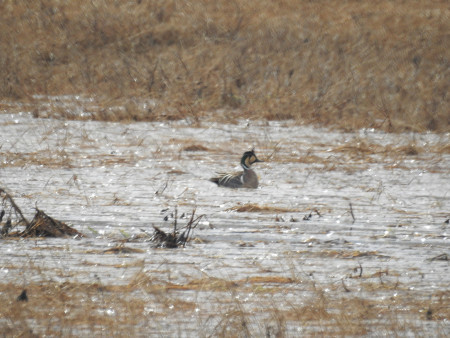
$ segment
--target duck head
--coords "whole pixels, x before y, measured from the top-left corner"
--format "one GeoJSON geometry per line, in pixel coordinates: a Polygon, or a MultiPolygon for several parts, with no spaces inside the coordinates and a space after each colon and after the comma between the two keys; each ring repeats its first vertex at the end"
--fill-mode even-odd
{"type": "Polygon", "coordinates": [[[252,164],[256,162],[264,162],[261,160],[259,160],[254,152],[254,150],[252,150],[244,153],[241,159],[241,166],[245,169],[249,169],[252,164]]]}

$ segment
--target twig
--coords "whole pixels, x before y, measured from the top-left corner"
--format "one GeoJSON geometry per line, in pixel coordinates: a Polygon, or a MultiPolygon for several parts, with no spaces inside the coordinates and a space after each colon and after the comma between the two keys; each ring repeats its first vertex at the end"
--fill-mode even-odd
{"type": "Polygon", "coordinates": [[[148,91],[152,91],[151,90],[155,82],[155,73],[159,63],[159,60],[157,59],[153,68],[151,71],[148,71],[149,77],[148,83],[147,85],[148,91]]]}
{"type": "Polygon", "coordinates": [[[177,222],[177,206],[175,206],[175,211],[174,224],[173,235],[176,236],[177,222]]]}
{"type": "Polygon", "coordinates": [[[445,254],[441,254],[427,260],[432,261],[437,261],[435,260],[444,261],[448,261],[449,259],[448,255],[444,253],[445,254]]]}
{"type": "Polygon", "coordinates": [[[25,218],[20,209],[16,204],[11,196],[2,188],[0,188],[0,194],[4,194],[5,196],[2,198],[8,200],[17,215],[18,214],[20,217],[20,222],[24,222],[27,228],[29,225],[29,223],[27,219],[25,218]]]}
{"type": "Polygon", "coordinates": [[[187,240],[192,229],[196,227],[200,220],[204,215],[201,215],[195,219],[194,218],[196,210],[196,208],[194,208],[192,212],[191,217],[188,223],[187,228],[185,231],[186,233],[187,231],[186,236],[183,232],[183,237],[187,238],[185,239],[187,240]]]}
{"type": "Polygon", "coordinates": [[[350,208],[350,213],[352,217],[353,221],[352,224],[354,224],[356,219],[355,218],[353,211],[352,205],[351,201],[349,204],[350,208]]]}
{"type": "Polygon", "coordinates": [[[278,152],[281,147],[280,146],[281,141],[277,142],[273,147],[273,149],[272,153],[269,154],[266,158],[267,161],[271,159],[274,155],[274,154],[278,152]]]}
{"type": "Polygon", "coordinates": [[[185,71],[187,76],[190,76],[190,72],[187,66],[183,60],[181,56],[178,52],[176,52],[174,53],[177,59],[179,60],[185,71]]]}
{"type": "Polygon", "coordinates": [[[168,186],[169,179],[167,178],[163,186],[156,191],[155,194],[156,195],[160,195],[165,191],[168,186]]]}

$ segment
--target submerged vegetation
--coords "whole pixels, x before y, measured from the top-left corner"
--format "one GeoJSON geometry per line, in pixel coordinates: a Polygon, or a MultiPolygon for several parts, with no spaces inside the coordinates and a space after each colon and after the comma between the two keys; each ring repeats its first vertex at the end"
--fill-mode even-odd
{"type": "Polygon", "coordinates": [[[166,119],[188,119],[196,121],[208,114],[210,118],[231,121],[237,117],[257,119],[294,119],[301,123],[311,123],[343,128],[349,130],[365,127],[394,131],[448,131],[450,123],[449,106],[449,10],[447,1],[440,0],[431,2],[411,1],[283,1],[129,1],[125,2],[40,0],[36,1],[4,1],[0,3],[0,98],[27,101],[36,116],[81,119],[148,121],[166,119]],[[46,101],[47,96],[79,95],[80,112],[69,111],[62,105],[46,101]]]}

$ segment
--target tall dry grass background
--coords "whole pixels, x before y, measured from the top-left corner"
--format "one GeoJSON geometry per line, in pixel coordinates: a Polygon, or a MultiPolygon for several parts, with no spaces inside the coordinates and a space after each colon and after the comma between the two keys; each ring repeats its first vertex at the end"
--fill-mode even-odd
{"type": "Polygon", "coordinates": [[[294,0],[276,1],[165,1],[70,1],[54,0],[24,1],[2,0],[0,4],[0,95],[1,99],[33,101],[34,95],[85,95],[93,98],[99,108],[89,116],[94,119],[145,120],[191,118],[198,119],[207,114],[232,121],[236,117],[278,119],[295,119],[302,123],[314,123],[348,129],[371,127],[391,131],[448,131],[450,123],[449,98],[450,9],[447,1],[298,1],[294,0]],[[126,109],[106,114],[109,108],[122,104],[126,109]],[[138,105],[141,99],[155,100],[153,105],[138,105]]]}

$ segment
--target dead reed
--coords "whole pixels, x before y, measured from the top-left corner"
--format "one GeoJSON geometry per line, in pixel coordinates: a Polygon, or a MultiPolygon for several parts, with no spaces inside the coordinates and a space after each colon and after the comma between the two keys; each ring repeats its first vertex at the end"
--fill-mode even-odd
{"type": "Polygon", "coordinates": [[[84,235],[68,225],[49,216],[44,212],[36,208],[36,212],[34,217],[30,223],[24,216],[20,208],[18,207],[13,198],[6,190],[0,187],[1,210],[0,215],[0,224],[1,228],[0,233],[0,238],[15,238],[56,237],[72,236],[79,238],[84,237],[84,235]],[[12,232],[12,230],[19,226],[25,226],[25,230],[12,232]],[[2,223],[4,216],[6,216],[6,220],[2,223]]]}
{"type": "MultiPolygon", "coordinates": [[[[0,98],[28,102],[36,117],[54,117],[76,119],[147,121],[166,119],[186,119],[196,121],[208,114],[217,120],[233,121],[236,117],[275,119],[294,119],[302,123],[314,123],[351,130],[362,127],[379,128],[388,131],[448,131],[450,123],[449,106],[449,9],[446,1],[421,2],[417,1],[392,2],[387,0],[374,1],[320,1],[310,2],[289,0],[280,2],[254,1],[142,1],[109,3],[102,1],[69,2],[58,0],[4,1],[0,5],[0,98]],[[82,113],[75,112],[56,100],[36,99],[37,95],[83,95],[95,101],[74,98],[82,113]]],[[[3,109],[12,109],[5,101],[3,109]]]]}
{"type": "MultiPolygon", "coordinates": [[[[179,228],[178,221],[178,215],[177,208],[175,208],[173,220],[172,225],[173,228],[171,232],[166,232],[162,230],[157,226],[153,225],[154,232],[150,239],[154,247],[167,248],[172,248],[185,247],[186,244],[191,238],[193,231],[197,226],[200,221],[205,215],[195,216],[196,208],[193,209],[191,215],[188,219],[187,224],[179,228]]],[[[168,219],[168,216],[165,217],[168,219]]]]}
{"type": "Polygon", "coordinates": [[[112,333],[116,335],[139,335],[158,332],[161,327],[170,326],[170,332],[190,332],[195,335],[228,337],[241,335],[244,329],[250,336],[287,337],[298,331],[307,335],[341,336],[378,334],[403,335],[413,332],[420,336],[430,332],[431,324],[436,337],[445,337],[445,323],[449,318],[449,292],[436,291],[424,297],[411,297],[409,287],[398,282],[383,281],[377,276],[360,276],[342,283],[319,284],[303,279],[293,279],[280,276],[257,276],[247,279],[233,281],[207,277],[189,280],[184,284],[177,284],[153,278],[150,272],[139,271],[126,285],[105,285],[98,281],[94,283],[45,281],[28,283],[25,290],[20,284],[0,282],[0,299],[3,305],[0,309],[0,330],[10,336],[19,335],[29,337],[36,335],[86,335],[112,333]],[[367,292],[371,294],[378,293],[393,296],[376,298],[361,296],[367,292]],[[240,300],[253,293],[256,297],[251,302],[240,300]],[[188,301],[185,294],[197,296],[188,301]],[[26,301],[22,295],[26,291],[26,301]]]}
{"type": "Polygon", "coordinates": [[[262,206],[252,203],[247,203],[245,204],[239,204],[235,206],[228,208],[227,211],[246,212],[267,213],[283,213],[296,211],[297,210],[273,206],[262,206]]]}

